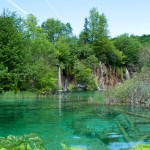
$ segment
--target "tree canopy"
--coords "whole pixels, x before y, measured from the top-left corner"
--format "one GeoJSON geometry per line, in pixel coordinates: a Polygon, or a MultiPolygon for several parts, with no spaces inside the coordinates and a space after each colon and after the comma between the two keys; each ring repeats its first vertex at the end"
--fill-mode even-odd
{"type": "Polygon", "coordinates": [[[99,68],[99,62],[100,62],[109,68],[121,68],[133,66],[138,66],[139,62],[138,60],[141,49],[142,51],[141,45],[148,45],[149,41],[149,35],[137,36],[125,34],[119,36],[112,39],[109,35],[108,25],[106,17],[104,14],[100,14],[96,8],[94,8],[89,11],[89,16],[85,18],[83,29],[78,37],[73,35],[70,23],[64,23],[59,20],[57,20],[50,18],[44,21],[40,26],[37,19],[34,15],[30,14],[24,19],[20,17],[14,12],[4,11],[0,16],[0,87],[0,92],[9,91],[31,91],[39,93],[46,93],[58,89],[57,81],[58,75],[58,68],[60,67],[62,71],[63,85],[67,78],[71,83],[75,85],[80,84],[87,86],[85,87],[95,89],[95,76],[94,72],[99,68]]]}

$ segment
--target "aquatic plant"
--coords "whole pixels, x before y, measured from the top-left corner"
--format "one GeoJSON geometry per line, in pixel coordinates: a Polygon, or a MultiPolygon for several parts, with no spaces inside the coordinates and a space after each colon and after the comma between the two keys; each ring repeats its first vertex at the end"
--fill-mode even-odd
{"type": "Polygon", "coordinates": [[[4,137],[0,137],[0,150],[45,150],[43,143],[43,142],[37,135],[31,134],[27,134],[29,135],[20,136],[16,136],[10,135],[5,138],[4,137]]]}

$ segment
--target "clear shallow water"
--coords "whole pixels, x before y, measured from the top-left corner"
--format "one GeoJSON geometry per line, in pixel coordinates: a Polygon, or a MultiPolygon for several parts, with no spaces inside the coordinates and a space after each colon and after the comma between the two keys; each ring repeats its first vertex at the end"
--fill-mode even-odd
{"type": "Polygon", "coordinates": [[[82,147],[88,150],[106,150],[104,149],[118,150],[122,148],[127,148],[132,146],[138,143],[145,143],[150,144],[150,110],[147,108],[134,107],[124,106],[114,107],[116,106],[92,105],[91,102],[91,97],[97,100],[101,100],[100,95],[99,97],[94,93],[80,93],[65,95],[64,94],[62,100],[61,98],[62,95],[50,98],[40,99],[0,99],[0,136],[17,135],[15,136],[33,133],[37,134],[41,138],[42,138],[47,149],[48,150],[62,150],[62,143],[68,146],[82,147]],[[132,116],[132,113],[137,114],[132,116]],[[64,101],[65,97],[68,99],[64,101]]]}

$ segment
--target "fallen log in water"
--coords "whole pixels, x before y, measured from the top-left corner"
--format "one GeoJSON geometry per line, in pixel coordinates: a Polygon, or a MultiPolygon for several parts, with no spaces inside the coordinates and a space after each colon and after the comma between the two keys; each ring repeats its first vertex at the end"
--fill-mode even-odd
{"type": "Polygon", "coordinates": [[[150,124],[150,120],[134,120],[133,122],[136,124],[150,124]]]}
{"type": "Polygon", "coordinates": [[[128,134],[123,127],[123,125],[122,127],[118,121],[117,124],[117,125],[123,135],[124,139],[128,142],[131,142],[132,141],[129,136],[128,134]]]}
{"type": "Polygon", "coordinates": [[[133,132],[134,128],[134,122],[132,120],[128,115],[124,115],[127,120],[130,124],[130,128],[133,132]]]}
{"type": "Polygon", "coordinates": [[[142,141],[147,140],[150,136],[150,135],[145,135],[141,137],[138,141],[142,141]]]}
{"type": "Polygon", "coordinates": [[[114,108],[110,107],[109,108],[119,112],[132,115],[141,117],[150,119],[150,116],[146,115],[139,114],[126,111],[114,108]]]}

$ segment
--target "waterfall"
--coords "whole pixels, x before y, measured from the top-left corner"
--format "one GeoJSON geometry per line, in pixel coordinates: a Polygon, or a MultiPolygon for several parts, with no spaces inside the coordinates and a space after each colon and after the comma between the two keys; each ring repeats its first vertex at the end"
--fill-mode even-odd
{"type": "Polygon", "coordinates": [[[126,79],[130,79],[130,75],[128,69],[126,67],[126,74],[125,72],[126,78],[126,79]]]}
{"type": "Polygon", "coordinates": [[[58,81],[59,91],[63,90],[62,89],[61,74],[61,68],[59,66],[58,73],[58,81]]]}
{"type": "Polygon", "coordinates": [[[59,96],[58,94],[59,100],[58,99],[59,112],[59,116],[61,116],[61,95],[62,87],[61,74],[61,68],[59,66],[58,71],[58,86],[59,94],[58,92],[59,96]]]}
{"type": "Polygon", "coordinates": [[[100,91],[101,90],[98,84],[98,80],[96,80],[95,83],[98,91],[100,91]]]}
{"type": "Polygon", "coordinates": [[[104,84],[103,71],[102,63],[100,62],[99,61],[100,69],[100,77],[102,89],[104,89],[104,84]]]}
{"type": "Polygon", "coordinates": [[[64,87],[64,91],[67,91],[68,89],[68,79],[66,78],[64,87]]]}

